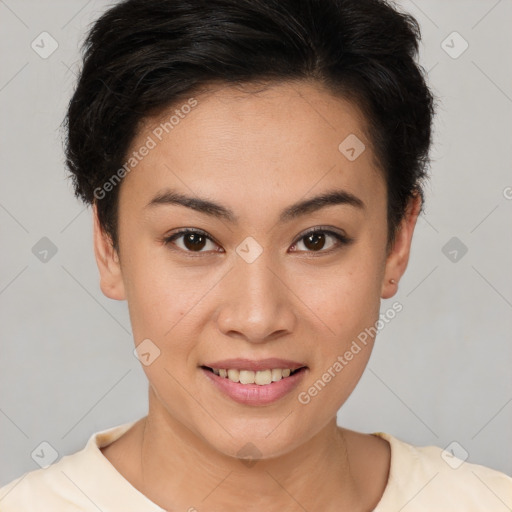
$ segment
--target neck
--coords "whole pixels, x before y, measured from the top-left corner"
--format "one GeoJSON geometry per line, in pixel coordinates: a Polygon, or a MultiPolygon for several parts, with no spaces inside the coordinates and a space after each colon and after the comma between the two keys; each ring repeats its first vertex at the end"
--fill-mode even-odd
{"type": "Polygon", "coordinates": [[[228,456],[218,451],[189,429],[169,415],[154,395],[150,386],[150,402],[149,413],[142,423],[139,436],[140,455],[139,488],[149,499],[168,510],[255,510],[279,511],[286,510],[308,511],[319,510],[326,511],[342,509],[359,510],[362,502],[349,462],[349,452],[343,430],[337,426],[335,417],[312,438],[298,448],[278,457],[251,461],[228,456]]]}

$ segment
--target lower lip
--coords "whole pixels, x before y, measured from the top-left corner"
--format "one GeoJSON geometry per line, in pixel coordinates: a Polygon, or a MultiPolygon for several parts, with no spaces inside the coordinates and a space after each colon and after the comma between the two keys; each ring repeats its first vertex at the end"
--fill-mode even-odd
{"type": "Polygon", "coordinates": [[[307,368],[303,368],[294,374],[275,382],[265,385],[236,383],[225,377],[221,377],[204,368],[199,368],[213,384],[233,400],[239,403],[247,405],[256,406],[266,405],[274,402],[282,398],[296,388],[306,372],[307,368]]]}

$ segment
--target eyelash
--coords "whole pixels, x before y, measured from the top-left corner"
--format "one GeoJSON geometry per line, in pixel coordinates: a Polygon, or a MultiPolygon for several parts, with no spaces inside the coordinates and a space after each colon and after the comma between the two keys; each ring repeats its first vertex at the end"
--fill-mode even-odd
{"type": "MultiPolygon", "coordinates": [[[[329,235],[335,238],[338,242],[338,246],[327,250],[311,251],[297,251],[300,252],[305,252],[313,255],[318,254],[329,254],[337,250],[354,242],[354,239],[323,227],[318,227],[310,230],[297,238],[296,242],[293,242],[292,246],[295,246],[299,242],[310,235],[320,233],[329,235]]],[[[169,246],[177,239],[188,234],[196,234],[201,235],[210,241],[218,245],[206,232],[196,229],[186,228],[188,229],[183,229],[169,236],[162,239],[164,245],[169,246]]],[[[190,255],[193,257],[197,257],[210,251],[192,251],[186,250],[176,247],[169,247],[173,250],[176,250],[190,255]]]]}

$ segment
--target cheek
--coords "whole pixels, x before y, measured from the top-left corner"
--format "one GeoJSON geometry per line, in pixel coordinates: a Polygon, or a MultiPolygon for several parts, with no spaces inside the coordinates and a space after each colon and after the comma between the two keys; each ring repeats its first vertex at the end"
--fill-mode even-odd
{"type": "Polygon", "coordinates": [[[315,314],[309,315],[314,323],[314,339],[311,345],[315,348],[312,352],[314,359],[313,371],[306,385],[304,398],[306,402],[321,394],[322,398],[318,400],[313,408],[324,407],[328,410],[337,410],[346,400],[357,384],[369,360],[373,346],[372,329],[379,317],[380,305],[379,266],[374,260],[369,248],[356,251],[341,264],[331,268],[329,272],[317,273],[302,282],[297,293],[306,298],[307,307],[315,314]]]}
{"type": "Polygon", "coordinates": [[[380,271],[376,263],[355,253],[340,264],[332,267],[328,270],[316,270],[310,274],[298,284],[294,285],[294,291],[304,302],[313,313],[322,332],[338,340],[338,348],[342,348],[343,343],[347,342],[350,336],[356,334],[358,330],[367,326],[368,322],[373,323],[378,318],[380,305],[380,271]]]}
{"type": "Polygon", "coordinates": [[[204,293],[202,284],[195,279],[191,279],[188,271],[180,272],[164,262],[160,256],[140,254],[134,253],[125,270],[129,278],[125,284],[128,304],[133,331],[136,342],[145,338],[153,338],[164,342],[167,338],[171,337],[176,326],[181,326],[181,320],[187,316],[204,293]]]}
{"type": "Polygon", "coordinates": [[[380,302],[371,279],[364,282],[359,282],[354,286],[353,276],[340,277],[336,283],[323,287],[322,292],[310,297],[313,304],[311,308],[320,320],[316,322],[321,332],[315,331],[311,353],[313,357],[312,371],[298,398],[299,403],[306,406],[303,411],[321,418],[339,410],[353,391],[360,379],[367,365],[373,348],[372,327],[378,318],[380,302]]]}
{"type": "Polygon", "coordinates": [[[189,369],[186,363],[194,346],[195,333],[194,312],[199,308],[194,308],[204,294],[203,286],[190,286],[190,279],[185,279],[175,271],[171,273],[153,260],[152,264],[139,265],[131,269],[131,279],[127,294],[131,323],[135,345],[148,346],[152,358],[154,353],[158,356],[148,364],[139,356],[144,371],[155,393],[172,390],[176,399],[181,403],[182,398],[177,392],[180,388],[179,382],[184,382],[188,375],[189,369]]]}

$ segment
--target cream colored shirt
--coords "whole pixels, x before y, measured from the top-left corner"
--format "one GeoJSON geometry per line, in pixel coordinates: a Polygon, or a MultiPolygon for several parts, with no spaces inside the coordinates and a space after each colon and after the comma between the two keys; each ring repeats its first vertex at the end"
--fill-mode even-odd
{"type": "MultiPolygon", "coordinates": [[[[463,462],[437,446],[420,447],[411,445],[385,433],[374,433],[390,442],[391,448],[391,462],[389,479],[383,495],[374,512],[475,512],[503,512],[512,510],[512,478],[501,472],[479,465],[463,462]]],[[[117,439],[136,422],[131,422],[95,433],[89,439],[84,449],[62,458],[49,467],[28,472],[0,489],[0,512],[76,512],[162,512],[163,510],[130,484],[99,450],[117,439]]],[[[197,510],[204,508],[198,500],[197,510]]]]}

